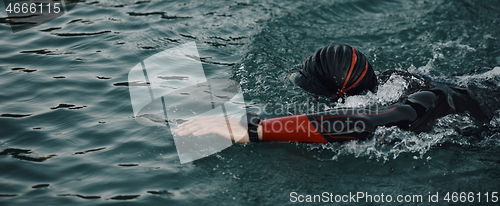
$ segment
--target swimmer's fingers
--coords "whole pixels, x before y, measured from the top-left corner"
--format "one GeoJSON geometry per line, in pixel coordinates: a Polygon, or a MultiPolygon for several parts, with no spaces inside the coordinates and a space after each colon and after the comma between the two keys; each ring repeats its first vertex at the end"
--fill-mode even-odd
{"type": "Polygon", "coordinates": [[[225,126],[221,126],[213,125],[214,126],[210,126],[202,128],[192,133],[192,135],[196,136],[200,136],[208,134],[215,134],[231,140],[231,131],[229,131],[228,127],[224,125],[225,126]]]}
{"type": "Polygon", "coordinates": [[[224,117],[216,116],[207,116],[203,117],[197,117],[190,120],[181,124],[178,128],[182,128],[193,127],[191,126],[196,125],[203,124],[209,122],[218,122],[225,121],[225,119],[224,117]]]}
{"type": "Polygon", "coordinates": [[[193,124],[185,126],[181,128],[179,128],[174,131],[177,135],[181,136],[185,136],[190,135],[197,131],[201,130],[205,128],[212,128],[219,127],[220,123],[214,122],[206,122],[198,124],[193,124]]]}
{"type": "Polygon", "coordinates": [[[248,138],[247,129],[241,125],[238,119],[221,117],[219,116],[211,116],[209,117],[198,117],[186,122],[181,125],[174,131],[177,135],[182,136],[192,135],[196,136],[200,136],[208,134],[215,134],[223,137],[227,139],[233,140],[237,142],[248,142],[248,138]]]}

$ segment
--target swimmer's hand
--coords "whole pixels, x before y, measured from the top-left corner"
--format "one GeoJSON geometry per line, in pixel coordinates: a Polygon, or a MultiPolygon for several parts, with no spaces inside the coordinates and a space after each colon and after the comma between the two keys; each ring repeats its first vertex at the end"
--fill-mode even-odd
{"type": "MultiPolygon", "coordinates": [[[[227,118],[219,116],[209,116],[205,117],[197,117],[190,120],[181,124],[174,132],[177,136],[186,136],[191,134],[195,136],[199,136],[209,134],[215,134],[223,137],[227,139],[232,140],[239,143],[249,142],[249,136],[245,127],[241,125],[239,119],[231,118],[227,118]]],[[[263,135],[259,135],[259,139],[260,137],[263,135]]],[[[260,129],[260,125],[258,129],[260,129]]]]}

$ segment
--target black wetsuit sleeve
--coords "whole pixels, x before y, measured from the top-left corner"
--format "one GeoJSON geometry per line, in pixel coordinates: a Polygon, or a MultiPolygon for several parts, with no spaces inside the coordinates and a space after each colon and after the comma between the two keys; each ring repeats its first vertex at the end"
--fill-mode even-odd
{"type": "MultiPolygon", "coordinates": [[[[495,104],[483,105],[474,98],[476,93],[470,92],[470,90],[463,89],[457,88],[452,89],[457,92],[452,95],[454,107],[457,113],[469,113],[472,117],[481,122],[485,123],[489,123],[492,117],[494,112],[489,112],[492,110],[494,111],[494,106],[495,104]]],[[[492,99],[494,96],[491,92],[488,98],[492,99]]],[[[500,102],[496,102],[497,106],[500,102]]]]}
{"type": "Polygon", "coordinates": [[[486,123],[490,121],[491,117],[487,115],[485,111],[486,108],[473,98],[467,88],[463,88],[455,85],[449,84],[437,83],[433,83],[433,88],[427,90],[434,93],[438,98],[436,101],[433,112],[441,115],[434,118],[446,115],[441,111],[447,110],[447,114],[454,113],[466,113],[475,119],[481,122],[486,123]],[[442,104],[442,107],[438,107],[439,104],[442,104]],[[440,108],[442,109],[435,109],[440,108]]]}
{"type": "Polygon", "coordinates": [[[379,108],[339,108],[327,111],[311,114],[305,114],[266,119],[262,120],[263,141],[282,141],[305,142],[333,142],[349,140],[363,140],[371,136],[378,126],[397,126],[402,129],[417,132],[429,131],[432,127],[435,120],[446,115],[453,113],[469,112],[474,118],[486,118],[487,116],[481,113],[477,103],[472,98],[457,90],[449,87],[443,88],[434,88],[430,90],[417,92],[409,96],[404,103],[393,107],[379,110],[379,108]]]}
{"type": "Polygon", "coordinates": [[[378,126],[397,126],[403,128],[409,128],[411,124],[417,119],[417,114],[414,108],[410,105],[399,105],[383,110],[374,109],[348,108],[342,108],[311,114],[303,114],[262,120],[263,141],[281,141],[304,142],[333,142],[349,140],[363,140],[371,136],[378,126]]]}
{"type": "Polygon", "coordinates": [[[414,108],[409,105],[399,105],[385,110],[379,111],[378,109],[374,110],[362,109],[351,109],[342,111],[342,109],[332,111],[335,113],[341,113],[333,115],[331,111],[316,114],[308,115],[309,120],[314,124],[317,131],[318,131],[330,142],[342,140],[337,137],[349,136],[356,139],[363,140],[372,135],[378,126],[397,126],[405,129],[409,127],[411,123],[417,119],[417,114],[414,108]]]}

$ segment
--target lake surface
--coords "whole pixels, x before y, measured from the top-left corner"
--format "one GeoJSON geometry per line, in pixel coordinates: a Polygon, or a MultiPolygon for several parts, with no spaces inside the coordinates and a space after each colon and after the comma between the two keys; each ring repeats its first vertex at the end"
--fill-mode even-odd
{"type": "MultiPolygon", "coordinates": [[[[493,88],[498,88],[500,72],[500,7],[497,1],[391,0],[286,1],[270,0],[232,1],[87,0],[79,2],[71,11],[47,23],[14,34],[6,20],[7,14],[0,2],[0,82],[2,86],[0,90],[0,205],[120,205],[125,204],[137,205],[291,205],[293,200],[306,200],[307,195],[363,193],[380,197],[391,195],[394,202],[399,195],[422,195],[423,203],[405,203],[405,205],[427,205],[431,195],[439,194],[439,205],[453,204],[453,200],[471,205],[492,204],[500,189],[500,128],[500,114],[488,124],[479,124],[466,114],[454,114],[438,119],[431,132],[416,134],[393,127],[376,129],[375,138],[366,141],[340,144],[256,143],[236,144],[216,154],[181,165],[172,134],[168,127],[140,125],[136,122],[127,85],[129,71],[143,60],[164,50],[195,41],[206,78],[226,78],[239,82],[246,100],[258,100],[258,104],[250,104],[249,111],[268,103],[268,111],[274,111],[283,105],[300,105],[311,113],[325,108],[314,108],[314,103],[328,101],[305,92],[289,83],[288,74],[298,70],[303,60],[318,49],[332,43],[349,44],[365,54],[377,72],[396,69],[427,75],[460,84],[482,79],[490,80],[493,88]],[[461,193],[472,194],[473,199],[459,199],[461,193]],[[444,200],[448,192],[450,200],[444,200]]],[[[390,105],[401,96],[406,82],[396,78],[380,86],[377,95],[351,97],[337,106],[361,106],[375,102],[384,105],[390,105]]],[[[388,204],[371,202],[361,197],[357,205],[388,204]]],[[[263,114],[264,118],[281,116],[273,113],[263,114]]],[[[300,113],[292,111],[281,115],[300,113]]]]}

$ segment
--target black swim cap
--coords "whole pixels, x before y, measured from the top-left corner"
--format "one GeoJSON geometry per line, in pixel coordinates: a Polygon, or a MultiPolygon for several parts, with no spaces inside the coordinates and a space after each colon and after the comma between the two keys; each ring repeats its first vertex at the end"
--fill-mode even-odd
{"type": "Polygon", "coordinates": [[[350,46],[342,44],[333,44],[320,49],[305,60],[299,72],[291,74],[290,78],[294,84],[301,87],[307,91],[316,94],[331,97],[335,99],[344,94],[351,95],[355,95],[367,90],[375,91],[378,82],[372,67],[365,56],[360,52],[350,46]]]}

